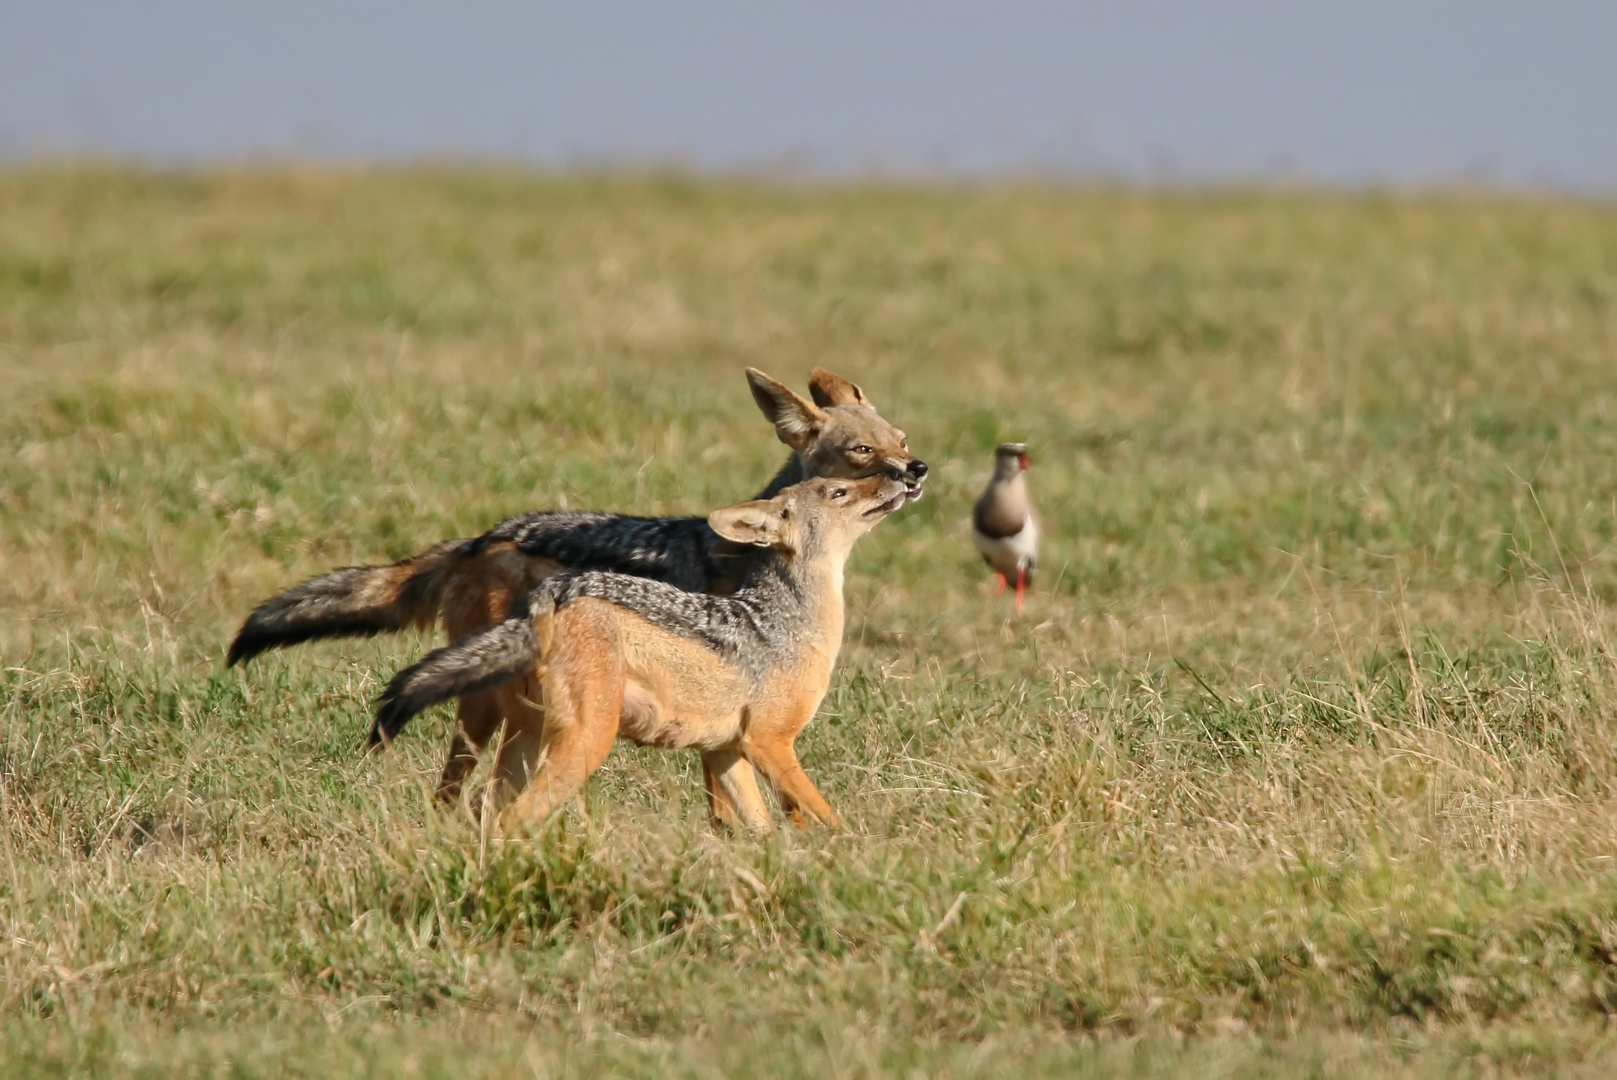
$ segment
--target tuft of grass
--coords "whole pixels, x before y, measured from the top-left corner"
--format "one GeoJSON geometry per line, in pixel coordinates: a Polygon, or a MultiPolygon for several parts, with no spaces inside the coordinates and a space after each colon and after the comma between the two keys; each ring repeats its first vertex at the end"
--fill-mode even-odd
{"type": "Polygon", "coordinates": [[[547,176],[492,169],[159,171],[40,165],[0,179],[0,838],[0,1058],[8,1075],[796,1075],[1607,1075],[1617,1000],[1617,564],[1617,215],[1610,204],[1461,194],[1165,193],[1030,186],[800,188],[666,176],[547,176]],[[537,506],[698,513],[751,496],[784,456],[743,388],[747,363],[797,383],[818,363],[856,379],[934,467],[928,495],[862,542],[850,566],[848,639],[830,692],[800,750],[848,830],[721,838],[707,831],[694,756],[620,747],[576,808],[531,837],[495,841],[430,800],[451,715],[433,711],[387,756],[359,753],[375,692],[433,641],[421,635],[303,647],[224,671],[224,644],[253,603],[331,565],[389,560],[537,506]],[[994,443],[1027,440],[1048,544],[1027,619],[1011,619],[970,547],[967,517],[994,443]]]}

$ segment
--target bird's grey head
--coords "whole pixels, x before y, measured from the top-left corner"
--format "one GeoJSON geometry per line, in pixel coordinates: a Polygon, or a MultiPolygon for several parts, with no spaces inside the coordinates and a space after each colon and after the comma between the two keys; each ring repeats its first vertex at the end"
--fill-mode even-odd
{"type": "Polygon", "coordinates": [[[995,477],[1007,479],[1030,468],[1030,461],[1026,444],[1017,442],[999,444],[995,451],[995,477]]]}

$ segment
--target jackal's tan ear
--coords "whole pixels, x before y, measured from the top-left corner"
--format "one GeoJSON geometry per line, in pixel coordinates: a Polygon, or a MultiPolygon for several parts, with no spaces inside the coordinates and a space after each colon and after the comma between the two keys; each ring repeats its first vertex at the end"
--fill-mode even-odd
{"type": "Polygon", "coordinates": [[[714,511],[708,516],[708,524],[722,539],[735,543],[766,547],[777,546],[785,535],[786,509],[784,499],[778,498],[767,500],[757,500],[714,511]]]}
{"type": "Polygon", "coordinates": [[[819,432],[828,418],[820,408],[799,396],[788,387],[757,369],[748,367],[746,374],[751,392],[761,411],[775,425],[778,438],[794,450],[803,450],[819,432]]]}
{"type": "Polygon", "coordinates": [[[823,368],[817,367],[810,372],[809,381],[810,394],[815,404],[823,408],[841,405],[871,405],[860,386],[823,368]]]}

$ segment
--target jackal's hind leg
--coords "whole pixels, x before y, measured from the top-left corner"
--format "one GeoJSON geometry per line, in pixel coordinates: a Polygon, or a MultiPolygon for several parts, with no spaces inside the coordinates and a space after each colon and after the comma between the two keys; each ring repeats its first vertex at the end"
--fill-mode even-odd
{"type": "Polygon", "coordinates": [[[757,784],[755,771],[745,757],[735,747],[702,752],[705,785],[709,797],[710,823],[714,828],[742,826],[766,831],[771,828],[770,818],[757,784]]]}
{"type": "Polygon", "coordinates": [[[487,810],[497,814],[524,790],[541,765],[541,754],[544,748],[545,714],[535,699],[537,691],[531,678],[505,685],[496,691],[496,712],[505,719],[505,728],[482,801],[487,810]]]}
{"type": "Polygon", "coordinates": [[[483,752],[497,730],[503,717],[499,702],[498,690],[487,690],[459,698],[457,709],[457,723],[450,742],[449,752],[436,793],[441,804],[452,805],[460,799],[465,781],[475,768],[483,752]]]}
{"type": "Polygon", "coordinates": [[[541,732],[526,784],[516,802],[505,812],[502,823],[507,832],[514,826],[536,827],[582,788],[589,776],[605,761],[618,734],[625,684],[620,659],[616,657],[571,682],[561,675],[555,683],[547,681],[545,710],[539,713],[537,726],[541,732]]]}
{"type": "Polygon", "coordinates": [[[502,828],[508,832],[515,826],[535,827],[543,823],[570,798],[581,790],[588,778],[605,760],[616,737],[615,729],[602,736],[599,731],[589,732],[570,727],[557,733],[547,727],[542,737],[537,766],[525,789],[502,817],[502,828]]]}
{"type": "MultiPolygon", "coordinates": [[[[454,568],[444,586],[442,616],[446,637],[451,643],[502,623],[510,614],[513,600],[527,587],[521,570],[528,568],[525,560],[507,543],[499,543],[454,568]]],[[[503,688],[496,688],[461,697],[457,706],[457,721],[437,791],[438,800],[449,805],[459,800],[467,777],[475,770],[482,754],[508,714],[502,703],[503,688]]],[[[524,743],[520,738],[513,747],[513,754],[519,753],[524,743]]],[[[530,686],[526,696],[536,699],[538,690],[530,686]]]]}

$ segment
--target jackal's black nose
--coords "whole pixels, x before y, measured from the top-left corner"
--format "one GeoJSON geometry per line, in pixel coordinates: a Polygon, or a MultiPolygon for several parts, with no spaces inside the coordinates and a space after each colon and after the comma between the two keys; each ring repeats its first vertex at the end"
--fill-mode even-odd
{"type": "Polygon", "coordinates": [[[911,461],[907,468],[907,474],[916,481],[924,479],[928,473],[929,468],[926,462],[918,459],[911,461]]]}

